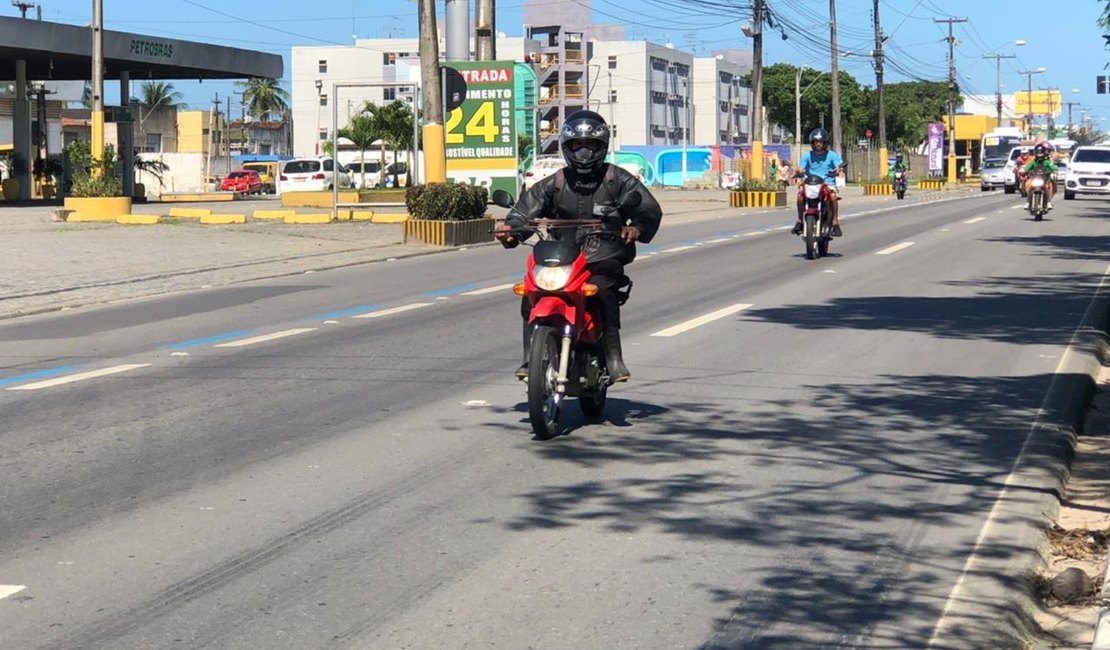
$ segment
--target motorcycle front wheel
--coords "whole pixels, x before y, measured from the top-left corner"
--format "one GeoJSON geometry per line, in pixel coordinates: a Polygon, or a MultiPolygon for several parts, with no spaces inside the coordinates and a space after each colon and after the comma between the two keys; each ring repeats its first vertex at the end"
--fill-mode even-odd
{"type": "Polygon", "coordinates": [[[527,390],[529,417],[533,432],[542,439],[550,438],[558,433],[559,423],[559,403],[562,397],[558,394],[556,381],[558,373],[560,350],[559,339],[554,329],[549,326],[537,326],[532,336],[530,348],[527,390]]]}
{"type": "Polygon", "coordinates": [[[817,235],[817,221],[815,215],[806,215],[804,218],[804,237],[806,250],[805,255],[806,259],[811,260],[815,259],[818,254],[816,245],[817,235]]]}

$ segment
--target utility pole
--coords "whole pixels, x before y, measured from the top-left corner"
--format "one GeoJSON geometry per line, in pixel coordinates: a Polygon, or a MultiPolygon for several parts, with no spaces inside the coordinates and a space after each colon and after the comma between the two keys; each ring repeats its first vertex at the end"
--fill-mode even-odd
{"type": "Polygon", "coordinates": [[[1066,129],[1066,135],[1068,138],[1072,137],[1073,126],[1072,115],[1072,107],[1078,105],[1082,104],[1079,102],[1074,102],[1070,101],[1066,103],[1068,110],[1068,117],[1066,129]]]}
{"type": "Polygon", "coordinates": [[[21,18],[26,19],[27,10],[34,7],[37,7],[39,11],[39,20],[41,20],[41,7],[40,7],[34,3],[17,0],[12,0],[11,5],[20,9],[21,13],[21,18]]]}
{"type": "Polygon", "coordinates": [[[1003,106],[1002,95],[1002,76],[1001,63],[1002,59],[1007,59],[1016,58],[1016,55],[1006,55],[997,54],[993,55],[985,55],[981,58],[996,60],[996,106],[997,126],[1001,126],[1002,120],[1002,110],[1003,106]]]}
{"type": "Polygon", "coordinates": [[[752,154],[751,179],[760,180],[764,179],[763,164],[762,117],[763,110],[762,44],[763,0],[753,0],[753,23],[752,27],[753,51],[751,134],[752,140],[752,154]]]}
{"type": "Polygon", "coordinates": [[[445,58],[449,61],[468,61],[470,57],[469,49],[470,45],[470,0],[445,0],[445,58]]]}
{"type": "Polygon", "coordinates": [[[800,115],[801,83],[802,67],[798,67],[796,71],[795,88],[795,114],[794,137],[794,148],[792,152],[792,157],[795,164],[799,162],[801,157],[801,120],[800,115]]]}
{"type": "Polygon", "coordinates": [[[495,20],[495,0],[477,0],[475,16],[476,20],[475,30],[476,42],[476,60],[485,61],[496,60],[495,20]]]}
{"type": "Polygon", "coordinates": [[[885,117],[883,70],[884,61],[882,48],[884,40],[881,27],[879,9],[879,0],[873,0],[873,14],[875,37],[875,62],[877,97],[878,120],[879,158],[879,179],[885,178],[888,170],[887,163],[888,155],[886,134],[885,117]]]}
{"type": "Polygon", "coordinates": [[[203,192],[208,193],[210,184],[209,179],[211,172],[211,158],[213,143],[213,135],[215,124],[215,117],[220,105],[218,91],[213,98],[213,107],[210,112],[207,145],[205,151],[205,164],[203,184],[203,192]]]}
{"type": "MultiPolygon", "coordinates": [[[[93,160],[98,161],[104,159],[104,114],[103,91],[104,68],[103,53],[103,0],[93,0],[92,31],[92,71],[91,80],[92,84],[91,97],[92,102],[91,113],[91,151],[93,160]]],[[[94,165],[94,174],[99,176],[99,167],[94,165]]]]}
{"type": "Polygon", "coordinates": [[[1032,91],[1032,75],[1044,72],[1043,68],[1039,69],[1022,71],[1018,73],[1027,76],[1027,111],[1025,117],[1027,134],[1029,138],[1033,138],[1033,120],[1034,116],[1033,112],[1032,91]]]}
{"type": "Polygon", "coordinates": [[[226,163],[225,174],[231,172],[231,140],[230,136],[231,132],[230,126],[231,106],[231,95],[229,94],[226,99],[226,110],[224,123],[225,125],[223,138],[226,156],[226,163]]]}
{"type": "Polygon", "coordinates": [[[832,84],[831,97],[832,125],[832,149],[839,149],[842,157],[846,151],[843,142],[841,120],[838,65],[839,53],[837,42],[837,31],[835,7],[835,0],[829,0],[830,10],[830,27],[831,67],[832,84]]]}
{"type": "Polygon", "coordinates": [[[967,22],[967,18],[955,18],[939,19],[933,18],[934,23],[948,23],[948,36],[949,52],[948,56],[949,72],[948,126],[949,132],[948,172],[947,177],[948,182],[955,184],[957,178],[956,160],[955,119],[955,106],[956,72],[954,60],[954,45],[953,24],[967,22]]]}
{"type": "Polygon", "coordinates": [[[419,0],[419,51],[423,97],[423,140],[425,160],[424,177],[425,182],[446,183],[445,137],[443,119],[443,92],[440,73],[438,40],[435,11],[435,0],[419,0]]]}

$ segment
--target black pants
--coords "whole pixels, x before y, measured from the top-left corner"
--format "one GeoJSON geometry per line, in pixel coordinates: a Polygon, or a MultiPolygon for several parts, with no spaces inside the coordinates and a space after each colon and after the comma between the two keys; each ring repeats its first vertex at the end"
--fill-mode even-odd
{"type": "MultiPolygon", "coordinates": [[[[620,306],[617,291],[622,285],[624,278],[624,264],[615,258],[587,264],[587,269],[591,272],[589,282],[598,286],[598,294],[592,299],[600,308],[599,312],[602,328],[620,329],[621,325],[620,316],[620,306]]],[[[521,314],[527,324],[532,305],[528,298],[524,297],[521,302],[521,314]]]]}

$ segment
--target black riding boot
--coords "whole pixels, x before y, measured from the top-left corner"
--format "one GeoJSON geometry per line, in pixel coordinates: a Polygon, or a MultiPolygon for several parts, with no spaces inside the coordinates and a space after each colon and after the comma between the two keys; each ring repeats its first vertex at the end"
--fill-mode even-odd
{"type": "Polygon", "coordinates": [[[533,328],[526,320],[523,325],[523,361],[521,366],[515,371],[515,376],[522,381],[527,380],[530,351],[531,336],[533,328]]]}
{"type": "Polygon", "coordinates": [[[630,372],[624,364],[619,333],[619,329],[613,328],[606,328],[603,333],[603,342],[610,379],[613,383],[628,381],[630,377],[630,372]]]}

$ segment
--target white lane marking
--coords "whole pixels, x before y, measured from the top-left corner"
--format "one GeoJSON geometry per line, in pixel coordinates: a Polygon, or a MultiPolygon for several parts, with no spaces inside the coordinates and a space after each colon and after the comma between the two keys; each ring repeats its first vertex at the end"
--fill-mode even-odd
{"type": "Polygon", "coordinates": [[[837,271],[829,269],[825,270],[824,269],[823,273],[836,274],[837,272],[837,271]]]}
{"type": "Polygon", "coordinates": [[[909,247],[915,244],[915,242],[903,242],[898,244],[882,250],[875,253],[878,255],[889,255],[909,247]]]}
{"type": "Polygon", "coordinates": [[[751,304],[735,304],[715,311],[654,333],[650,336],[657,337],[671,337],[685,332],[714,321],[742,311],[751,307],[751,304]]]}
{"type": "Polygon", "coordinates": [[[353,316],[352,318],[376,318],[405,312],[433,305],[435,303],[426,302],[422,303],[415,303],[407,305],[375,311],[353,316]]]}
{"type": "Polygon", "coordinates": [[[966,220],[962,223],[967,224],[973,224],[982,221],[986,219],[986,217],[985,217],[979,216],[981,217],[978,217],[966,220]]]}
{"type": "Polygon", "coordinates": [[[942,232],[949,232],[949,228],[941,228],[942,232]]]}
{"type": "Polygon", "coordinates": [[[339,324],[339,321],[337,320],[326,320],[325,319],[324,324],[339,324]]]}
{"type": "Polygon", "coordinates": [[[692,249],[696,246],[692,245],[684,245],[686,246],[681,246],[661,251],[662,253],[666,253],[679,252],[692,249]]]}
{"type": "Polygon", "coordinates": [[[56,386],[120,373],[149,366],[152,364],[126,364],[102,369],[58,377],[53,379],[11,387],[6,390],[34,390],[56,386]]]}
{"type": "Polygon", "coordinates": [[[1024,205],[1016,205],[1014,206],[1013,206],[1009,209],[1024,209],[1027,207],[1024,205]]]}
{"type": "Polygon", "coordinates": [[[478,296],[512,289],[514,285],[513,283],[509,283],[461,293],[460,296],[478,296]]]}
{"type": "Polygon", "coordinates": [[[447,296],[440,296],[436,297],[437,302],[438,301],[442,301],[449,300],[449,297],[447,296]]]}
{"type": "Polygon", "coordinates": [[[173,352],[172,351],[171,356],[190,356],[189,353],[181,351],[176,351],[178,352],[173,352]]]}
{"type": "Polygon", "coordinates": [[[744,233],[740,236],[745,237],[755,236],[763,234],[763,231],[755,231],[757,232],[752,232],[744,233]]]}
{"type": "Polygon", "coordinates": [[[22,585],[0,585],[0,599],[8,597],[25,589],[26,587],[22,585]]]}
{"type": "Polygon", "coordinates": [[[722,237],[724,238],[719,238],[706,241],[707,244],[720,243],[730,241],[731,237],[722,237]]]}
{"type": "Polygon", "coordinates": [[[489,402],[485,400],[469,400],[461,403],[463,406],[472,407],[480,407],[489,406],[489,402]]]}
{"type": "Polygon", "coordinates": [[[318,328],[296,328],[259,336],[222,343],[214,346],[219,348],[228,347],[242,347],[296,335],[308,332],[314,331],[318,328]]]}

